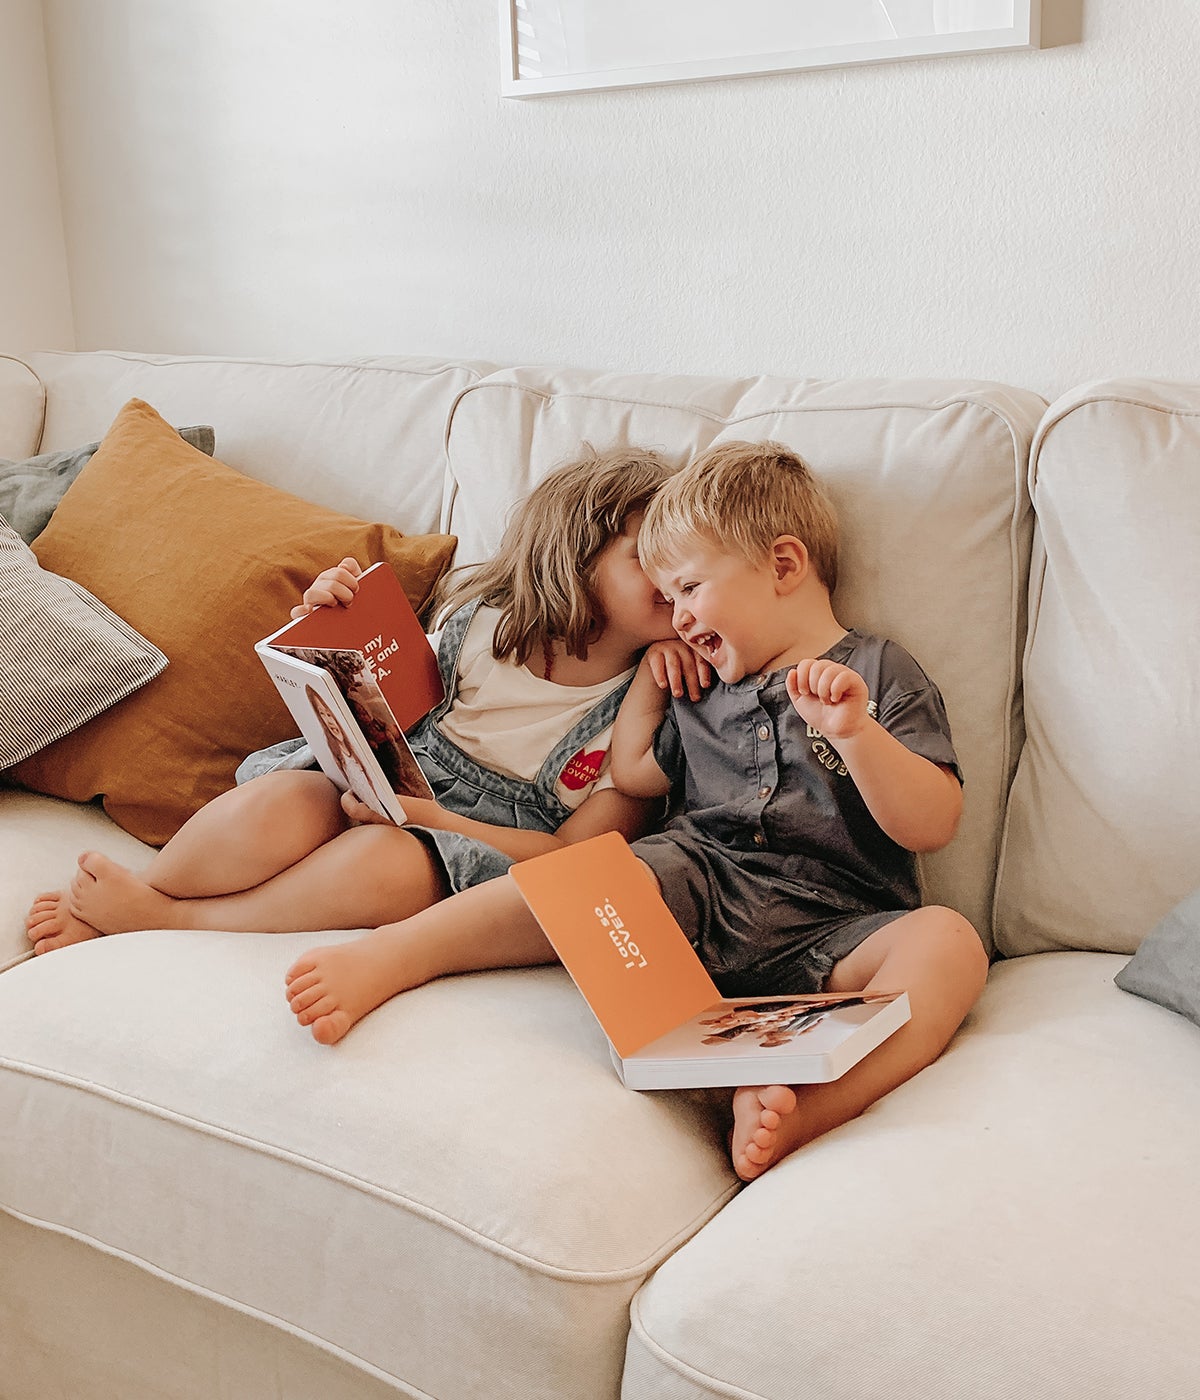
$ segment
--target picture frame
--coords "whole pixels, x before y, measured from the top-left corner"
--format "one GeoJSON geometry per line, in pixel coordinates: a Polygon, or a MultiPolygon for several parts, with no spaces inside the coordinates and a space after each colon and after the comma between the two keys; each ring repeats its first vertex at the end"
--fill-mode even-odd
{"type": "Polygon", "coordinates": [[[1037,48],[1040,43],[1041,0],[737,0],[580,0],[500,0],[501,96],[514,98],[679,83],[945,55],[1037,48]]]}

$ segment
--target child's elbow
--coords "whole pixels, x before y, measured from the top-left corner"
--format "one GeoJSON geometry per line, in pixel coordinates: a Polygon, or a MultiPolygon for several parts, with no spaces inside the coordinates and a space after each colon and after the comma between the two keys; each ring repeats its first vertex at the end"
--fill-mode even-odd
{"type": "Polygon", "coordinates": [[[957,833],[962,817],[962,799],[960,790],[955,793],[953,800],[936,809],[927,812],[919,830],[914,833],[915,840],[908,848],[918,854],[928,854],[941,850],[951,842],[957,833]]]}

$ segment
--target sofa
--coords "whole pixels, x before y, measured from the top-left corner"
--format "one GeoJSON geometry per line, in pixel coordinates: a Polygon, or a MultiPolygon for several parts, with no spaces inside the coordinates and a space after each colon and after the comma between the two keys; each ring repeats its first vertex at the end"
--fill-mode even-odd
{"type": "Polygon", "coordinates": [[[599,1027],[560,967],[491,972],[441,980],[385,1004],[335,1047],[318,1046],[287,1011],[282,976],[302,949],[355,934],[144,931],[29,957],[23,918],[35,894],[64,885],[84,848],[139,866],[153,849],[94,802],[71,801],[10,782],[0,788],[0,1389],[3,1400],[378,1400],[395,1394],[450,1400],[800,1400],[1191,1397],[1200,1392],[1200,1203],[1200,1029],[1184,1015],[1113,984],[1152,929],[1200,882],[1200,550],[1200,385],[1128,379],[1089,383],[1048,402],[1029,390],[975,381],[836,381],[634,375],[411,358],[316,363],[90,352],[0,357],[0,458],[18,459],[103,438],[124,404],[139,398],[172,424],[212,424],[217,458],[249,478],[410,534],[453,534],[459,563],[487,557],[514,500],[580,445],[644,444],[681,459],[723,437],[777,439],[800,451],[829,483],[845,534],[838,617],[898,638],[941,685],[966,778],[964,819],[954,843],[921,863],[926,897],[964,912],[994,957],[985,992],[942,1057],[858,1118],[743,1185],[726,1156],[726,1091],[631,1093],[616,1080],[599,1027]]]}

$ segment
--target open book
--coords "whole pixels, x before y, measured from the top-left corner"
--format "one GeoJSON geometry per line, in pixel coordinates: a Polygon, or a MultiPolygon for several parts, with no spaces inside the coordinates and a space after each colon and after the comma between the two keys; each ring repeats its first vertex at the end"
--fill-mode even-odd
{"type": "Polygon", "coordinates": [[[616,1071],[629,1088],[644,1089],[828,1082],[841,1076],[911,1017],[906,992],[723,998],[656,889],[656,883],[619,834],[609,833],[514,865],[509,873],[607,1035],[616,1071]]]}
{"type": "Polygon", "coordinates": [[[322,769],[343,792],[348,789],[374,811],[401,825],[407,818],[397,794],[431,798],[431,790],[403,734],[445,696],[435,654],[394,571],[384,562],[366,568],[353,602],[345,607],[321,607],[258,642],[256,650],[322,769]]]}

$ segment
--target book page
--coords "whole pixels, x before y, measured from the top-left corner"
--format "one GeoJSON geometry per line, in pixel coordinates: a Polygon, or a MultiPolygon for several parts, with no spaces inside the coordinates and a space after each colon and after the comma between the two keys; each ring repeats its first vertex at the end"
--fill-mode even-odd
{"type": "Polygon", "coordinates": [[[398,794],[432,799],[433,793],[379,685],[373,660],[361,651],[327,648],[285,646],[276,643],[274,650],[307,662],[328,672],[342,694],[385,775],[392,790],[398,794]]]}
{"type": "Polygon", "coordinates": [[[407,817],[372,749],[367,742],[344,696],[328,671],[260,642],[256,650],[302,733],[308,741],[321,768],[342,792],[348,790],[375,812],[402,826],[407,817]]]}

